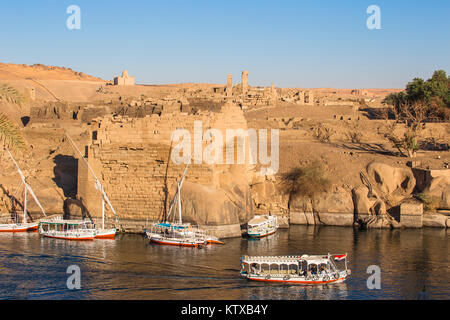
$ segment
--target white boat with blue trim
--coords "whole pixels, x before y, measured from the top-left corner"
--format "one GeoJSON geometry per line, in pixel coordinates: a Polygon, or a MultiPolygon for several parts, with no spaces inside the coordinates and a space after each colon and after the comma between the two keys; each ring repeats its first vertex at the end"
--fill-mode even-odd
{"type": "Polygon", "coordinates": [[[254,238],[260,238],[268,236],[274,234],[277,230],[279,226],[278,224],[277,217],[269,214],[267,215],[258,215],[249,221],[247,225],[248,226],[247,233],[249,237],[254,238]]]}

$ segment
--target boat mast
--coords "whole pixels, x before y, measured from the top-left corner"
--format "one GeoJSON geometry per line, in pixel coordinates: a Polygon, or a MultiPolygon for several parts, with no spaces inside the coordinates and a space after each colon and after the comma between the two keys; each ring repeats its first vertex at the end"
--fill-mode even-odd
{"type": "MultiPolygon", "coordinates": [[[[171,203],[169,211],[166,218],[165,222],[169,219],[171,212],[176,201],[178,198],[178,207],[179,211],[180,223],[182,223],[181,214],[181,199],[180,195],[181,189],[183,184],[189,167],[192,161],[193,156],[192,152],[189,159],[182,176],[180,180],[180,182],[178,182],[177,191],[171,203]]],[[[209,119],[206,126],[207,128],[209,125],[209,119]]]]}
{"type": "Polygon", "coordinates": [[[103,185],[102,185],[88,162],[69,135],[67,131],[65,129],[64,132],[74,148],[76,150],[80,157],[84,161],[94,178],[95,188],[101,192],[102,196],[102,219],[103,225],[102,227],[104,228],[105,205],[104,203],[106,202],[116,218],[116,220],[119,224],[119,218],[106,193],[104,190],[103,185]]]}
{"type": "Polygon", "coordinates": [[[191,163],[192,157],[191,158],[186,166],[182,176],[180,180],[177,184],[177,191],[175,194],[170,207],[169,211],[167,215],[167,220],[163,222],[166,222],[169,218],[171,213],[174,206],[175,202],[177,202],[179,210],[180,222],[181,224],[181,201],[180,192],[183,184],[189,167],[191,163]]]}
{"type": "Polygon", "coordinates": [[[24,224],[27,223],[26,214],[27,216],[27,189],[25,185],[24,192],[24,200],[23,217],[23,222],[24,224]]]}
{"type": "Polygon", "coordinates": [[[10,151],[5,145],[4,147],[5,149],[8,153],[11,159],[15,165],[18,172],[25,186],[24,203],[24,219],[26,214],[27,208],[27,190],[29,191],[33,198],[34,199],[44,215],[45,217],[46,215],[45,211],[32,189],[30,185],[26,182],[26,178],[25,176],[18,165],[10,151]]]}
{"type": "Polygon", "coordinates": [[[179,218],[179,223],[182,224],[181,205],[181,198],[180,193],[181,189],[180,187],[180,183],[178,183],[178,202],[179,218]]]}

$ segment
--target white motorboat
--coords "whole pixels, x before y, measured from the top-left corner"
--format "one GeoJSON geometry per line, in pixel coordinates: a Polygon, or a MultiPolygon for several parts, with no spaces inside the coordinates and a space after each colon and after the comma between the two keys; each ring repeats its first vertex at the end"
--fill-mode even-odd
{"type": "Polygon", "coordinates": [[[96,233],[96,229],[90,220],[72,220],[64,219],[60,216],[49,219],[44,219],[40,221],[39,228],[39,234],[46,237],[59,239],[83,241],[84,240],[94,240],[96,233]]]}
{"type": "Polygon", "coordinates": [[[268,236],[275,233],[279,227],[278,222],[276,216],[268,215],[257,215],[247,223],[248,227],[247,233],[249,237],[258,238],[268,236]]]}

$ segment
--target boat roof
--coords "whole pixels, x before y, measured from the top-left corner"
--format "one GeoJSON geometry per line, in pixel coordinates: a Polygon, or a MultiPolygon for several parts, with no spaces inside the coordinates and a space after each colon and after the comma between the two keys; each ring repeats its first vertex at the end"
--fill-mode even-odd
{"type": "Polygon", "coordinates": [[[248,222],[249,225],[253,225],[260,224],[266,222],[267,222],[273,218],[272,216],[264,215],[258,215],[260,216],[256,216],[248,222]]]}
{"type": "Polygon", "coordinates": [[[41,223],[54,224],[66,224],[73,225],[88,224],[92,223],[91,221],[87,220],[78,220],[60,219],[44,219],[40,220],[41,223]]]}
{"type": "Polygon", "coordinates": [[[300,261],[305,261],[309,264],[320,264],[324,263],[325,264],[329,262],[330,260],[328,256],[320,255],[311,256],[307,255],[301,256],[243,256],[241,260],[244,263],[253,264],[251,263],[262,264],[296,264],[300,261]]]}
{"type": "Polygon", "coordinates": [[[154,225],[157,227],[173,228],[176,229],[185,229],[191,226],[189,225],[191,224],[185,224],[179,225],[181,224],[164,223],[159,223],[154,225]]]}

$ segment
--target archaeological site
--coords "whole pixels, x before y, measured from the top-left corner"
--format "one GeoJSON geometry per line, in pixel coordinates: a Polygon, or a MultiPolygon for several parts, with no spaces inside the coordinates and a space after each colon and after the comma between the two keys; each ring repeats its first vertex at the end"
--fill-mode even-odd
{"type": "MultiPolygon", "coordinates": [[[[107,223],[125,233],[141,233],[150,223],[161,220],[168,211],[179,180],[186,167],[186,163],[175,163],[175,154],[189,160],[189,153],[194,154],[181,194],[183,220],[205,228],[222,238],[241,237],[243,226],[255,215],[269,213],[277,216],[281,228],[288,228],[292,225],[325,225],[360,228],[448,228],[450,224],[450,130],[448,107],[437,117],[424,115],[417,104],[405,111],[391,101],[405,89],[379,89],[281,88],[274,84],[266,87],[252,86],[252,72],[245,70],[240,74],[223,74],[223,83],[215,84],[143,85],[125,70],[112,80],[105,80],[66,68],[40,65],[0,64],[0,112],[11,121],[23,137],[23,148],[12,148],[20,166],[48,214],[63,214],[67,217],[101,219],[101,198],[88,167],[67,139],[65,132],[69,134],[101,182],[119,217],[118,222],[107,207],[107,223]],[[220,143],[214,151],[215,162],[205,160],[213,140],[220,143]],[[185,138],[189,148],[180,150],[180,142],[185,138]],[[184,130],[185,135],[174,139],[176,130],[184,130]],[[264,152],[271,162],[261,160],[264,152]],[[267,136],[266,151],[262,141],[267,136]]],[[[0,158],[3,169],[0,174],[0,212],[5,215],[23,206],[23,195],[18,191],[21,181],[6,153],[2,152],[0,158]]],[[[31,202],[28,209],[31,215],[39,216],[40,210],[36,204],[31,202]]]]}

